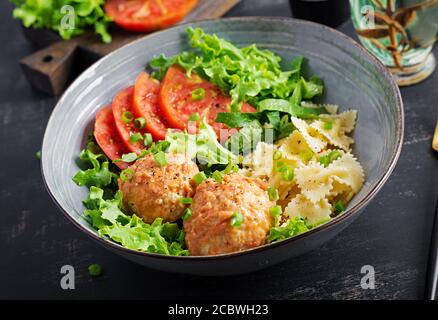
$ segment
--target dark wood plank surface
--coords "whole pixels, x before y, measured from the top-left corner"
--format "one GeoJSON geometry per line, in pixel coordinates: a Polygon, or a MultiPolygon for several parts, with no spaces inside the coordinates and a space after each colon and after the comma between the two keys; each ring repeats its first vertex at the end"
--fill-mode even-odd
{"type": "MultiPolygon", "coordinates": [[[[7,1],[0,1],[0,37],[3,48],[0,52],[0,133],[1,148],[0,193],[0,298],[81,298],[212,299],[230,298],[257,299],[423,299],[424,293],[427,258],[435,198],[438,187],[438,156],[431,149],[431,139],[438,113],[438,72],[421,84],[402,89],[406,115],[405,141],[401,157],[395,171],[383,189],[355,222],[335,239],[315,251],[257,273],[226,278],[209,278],[169,274],[147,269],[113,254],[90,240],[70,223],[52,202],[43,185],[39,163],[34,154],[39,149],[46,124],[56,100],[31,89],[19,67],[18,60],[32,52],[32,48],[22,36],[19,23],[10,18],[12,7],[7,1]],[[69,263],[76,269],[76,290],[65,291],[60,288],[60,267],[69,263]],[[376,271],[376,290],[363,290],[360,286],[362,265],[373,265],[376,271]],[[105,271],[102,277],[94,279],[88,275],[87,266],[92,263],[100,263],[105,271]]],[[[291,16],[286,0],[245,0],[228,15],[272,15],[291,16]]],[[[351,23],[346,23],[339,30],[353,36],[351,23]]],[[[438,47],[433,50],[438,57],[438,47]]]]}

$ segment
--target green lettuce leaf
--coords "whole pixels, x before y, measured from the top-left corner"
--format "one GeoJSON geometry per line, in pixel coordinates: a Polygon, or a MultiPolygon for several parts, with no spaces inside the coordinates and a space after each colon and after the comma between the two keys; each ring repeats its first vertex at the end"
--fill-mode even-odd
{"type": "Polygon", "coordinates": [[[250,151],[254,150],[259,142],[264,140],[264,129],[257,120],[245,126],[241,129],[237,133],[233,135],[225,142],[225,146],[230,150],[237,154],[244,154],[250,151]]]}
{"type": "Polygon", "coordinates": [[[232,99],[231,106],[232,112],[240,111],[241,104],[245,101],[257,106],[258,101],[270,98],[285,99],[290,99],[297,87],[301,88],[300,99],[311,99],[324,93],[322,81],[315,77],[307,81],[302,77],[302,66],[305,59],[301,56],[292,61],[290,70],[283,71],[281,67],[281,57],[271,51],[259,49],[255,44],[242,48],[237,47],[227,40],[218,37],[214,34],[207,34],[200,28],[188,28],[187,32],[190,43],[195,52],[184,52],[172,57],[159,56],[151,61],[151,67],[157,70],[155,74],[157,78],[161,79],[168,68],[173,64],[177,64],[183,67],[189,74],[194,71],[203,77],[218,85],[222,91],[230,95],[232,99]]]}
{"type": "Polygon", "coordinates": [[[102,188],[108,186],[117,180],[118,175],[111,171],[109,167],[109,162],[106,156],[101,151],[91,150],[96,147],[93,143],[89,143],[86,149],[83,150],[80,155],[80,160],[82,160],[84,164],[90,168],[85,170],[81,170],[74,175],[73,180],[77,185],[82,186],[87,186],[89,187],[94,186],[102,188]]]}
{"type": "Polygon", "coordinates": [[[16,7],[13,12],[13,17],[21,20],[24,26],[39,29],[51,29],[59,33],[62,39],[67,40],[82,34],[88,29],[93,29],[96,34],[100,36],[101,40],[106,43],[111,42],[111,36],[108,32],[108,24],[112,19],[104,13],[103,7],[105,0],[12,0],[16,7]]]}
{"type": "Polygon", "coordinates": [[[306,226],[305,220],[299,217],[294,217],[296,218],[291,219],[279,226],[272,227],[270,230],[267,238],[268,242],[272,242],[279,241],[292,237],[305,232],[309,230],[308,226],[306,226]]]}
{"type": "Polygon", "coordinates": [[[170,144],[168,152],[185,153],[192,159],[196,158],[201,163],[207,163],[210,165],[219,164],[238,163],[238,157],[218,142],[216,134],[212,127],[211,127],[204,118],[200,124],[198,134],[189,134],[185,132],[170,130],[166,133],[166,139],[170,144]]]}
{"type": "Polygon", "coordinates": [[[92,226],[98,230],[99,235],[107,237],[127,248],[148,252],[169,255],[188,255],[188,251],[184,247],[184,233],[176,223],[163,223],[162,219],[157,219],[151,224],[144,223],[141,218],[135,215],[129,216],[122,211],[122,195],[120,191],[115,194],[114,198],[104,200],[104,190],[97,187],[92,186],[88,197],[83,202],[87,210],[84,211],[84,215],[89,219],[92,226]]]}

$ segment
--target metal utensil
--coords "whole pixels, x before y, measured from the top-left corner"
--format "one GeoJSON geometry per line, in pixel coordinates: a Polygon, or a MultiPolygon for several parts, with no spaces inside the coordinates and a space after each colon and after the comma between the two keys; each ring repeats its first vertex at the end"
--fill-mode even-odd
{"type": "Polygon", "coordinates": [[[429,260],[427,280],[426,298],[429,300],[435,300],[436,296],[438,281],[438,195],[437,197],[435,212],[434,223],[433,225],[431,242],[429,254],[429,260]]]}

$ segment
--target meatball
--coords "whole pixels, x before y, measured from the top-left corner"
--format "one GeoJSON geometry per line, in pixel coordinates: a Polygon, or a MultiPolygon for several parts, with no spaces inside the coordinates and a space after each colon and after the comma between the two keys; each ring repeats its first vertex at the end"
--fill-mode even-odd
{"type": "Polygon", "coordinates": [[[192,177],[199,172],[197,165],[183,154],[167,154],[167,164],[163,166],[157,164],[152,154],[136,161],[130,168],[134,174],[130,180],[126,181],[119,179],[118,184],[123,196],[123,205],[126,210],[137,215],[143,219],[146,223],[150,223],[159,217],[168,222],[172,222],[180,219],[184,212],[186,205],[181,204],[180,199],[184,197],[193,197],[195,188],[192,177]]]}
{"type": "Polygon", "coordinates": [[[244,250],[262,245],[266,242],[267,233],[274,222],[269,209],[276,204],[269,200],[266,185],[258,179],[246,177],[240,174],[232,174],[225,177],[221,183],[211,179],[206,180],[198,186],[192,204],[192,216],[184,222],[185,237],[187,245],[191,255],[212,255],[221,254],[244,250]],[[235,213],[242,215],[243,220],[240,226],[232,226],[231,221],[235,213]]]}

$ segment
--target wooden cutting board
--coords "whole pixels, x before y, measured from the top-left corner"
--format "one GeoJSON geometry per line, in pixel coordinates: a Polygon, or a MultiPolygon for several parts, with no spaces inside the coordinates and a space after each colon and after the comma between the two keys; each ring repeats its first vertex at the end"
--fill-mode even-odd
{"type": "MultiPolygon", "coordinates": [[[[134,33],[128,32],[114,26],[110,30],[113,39],[111,43],[107,44],[101,42],[98,36],[88,33],[68,41],[62,41],[56,33],[50,30],[39,30],[28,28],[23,28],[26,38],[30,41],[37,47],[41,49],[19,61],[26,77],[32,86],[51,95],[55,96],[60,95],[71,82],[85,69],[100,58],[109,53],[133,41],[145,36],[145,34],[134,33]]],[[[237,4],[241,0],[198,0],[197,6],[181,23],[221,17],[237,4]]]]}

